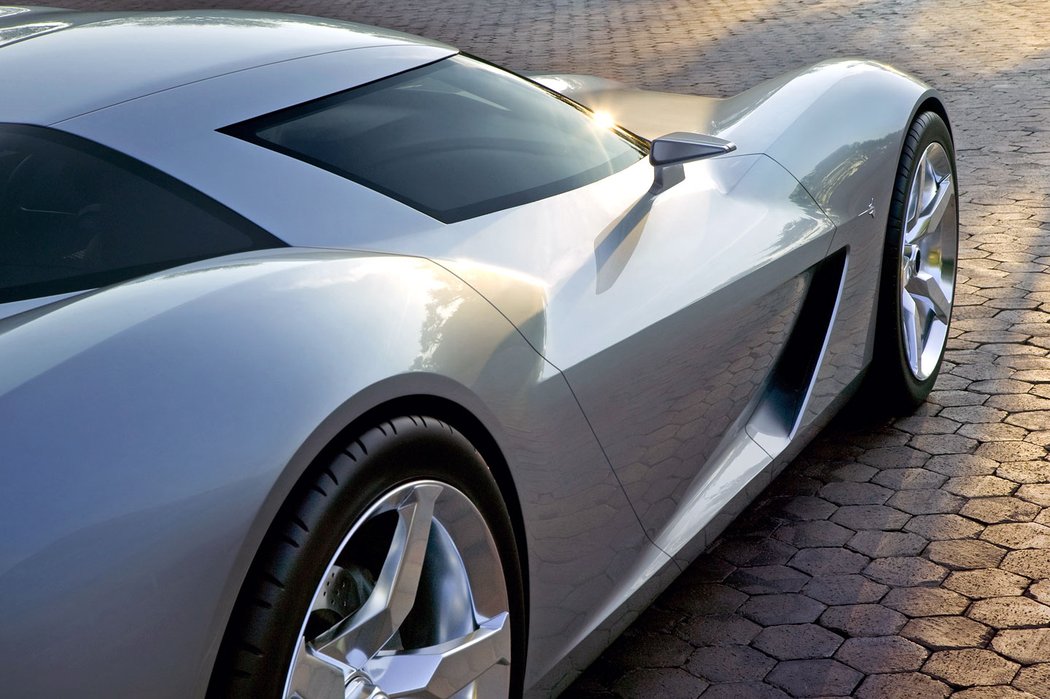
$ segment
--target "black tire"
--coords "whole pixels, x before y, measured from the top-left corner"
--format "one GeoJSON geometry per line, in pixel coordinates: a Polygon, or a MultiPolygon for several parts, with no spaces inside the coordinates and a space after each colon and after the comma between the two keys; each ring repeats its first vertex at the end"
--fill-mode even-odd
{"type": "MultiPolygon", "coordinates": [[[[931,144],[940,144],[948,157],[956,203],[958,199],[955,155],[951,134],[943,119],[936,113],[927,111],[919,114],[910,127],[903,148],[895,180],[887,227],[878,295],[878,307],[873,359],[862,390],[862,398],[866,404],[875,404],[884,412],[891,414],[910,413],[925,400],[933,388],[940,370],[944,352],[943,344],[934,368],[922,379],[910,368],[904,336],[900,295],[901,273],[901,253],[909,195],[922,155],[931,144]]],[[[958,219],[955,215],[953,239],[950,243],[952,265],[951,278],[954,289],[958,242],[958,219]]]]}
{"type": "Polygon", "coordinates": [[[257,699],[282,696],[292,654],[298,645],[301,625],[324,573],[353,525],[382,497],[406,483],[427,480],[449,485],[465,494],[482,515],[499,552],[510,608],[512,651],[510,696],[520,696],[523,677],[525,629],[521,568],[511,521],[498,486],[484,460],[464,436],[439,419],[415,416],[392,419],[365,432],[334,456],[320,461],[304,475],[270,529],[243,586],[220,649],[209,688],[209,697],[239,697],[257,699]]]}

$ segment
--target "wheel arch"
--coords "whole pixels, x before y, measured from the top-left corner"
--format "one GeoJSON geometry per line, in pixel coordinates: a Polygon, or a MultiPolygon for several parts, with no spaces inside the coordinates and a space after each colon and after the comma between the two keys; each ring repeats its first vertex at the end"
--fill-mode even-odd
{"type": "Polygon", "coordinates": [[[510,515],[519,556],[522,563],[522,591],[525,596],[526,620],[528,611],[528,586],[526,538],[523,515],[516,485],[504,452],[486,424],[471,411],[455,400],[435,394],[421,393],[396,397],[374,406],[355,418],[332,439],[324,451],[318,453],[313,462],[300,476],[299,481],[303,480],[311,469],[352,437],[376,425],[394,418],[407,415],[422,415],[439,419],[463,434],[479,453],[492,472],[510,515]]]}
{"type": "MultiPolygon", "coordinates": [[[[918,102],[908,122],[908,128],[914,122],[917,116],[927,111],[931,111],[937,114],[944,122],[948,128],[950,135],[954,136],[952,125],[946,106],[939,94],[934,90],[928,90],[918,102]]],[[[902,150],[904,144],[902,140],[901,146],[902,150]]]]}
{"type": "MultiPolygon", "coordinates": [[[[296,496],[334,456],[346,444],[373,427],[401,416],[420,415],[436,418],[460,432],[482,457],[494,477],[510,518],[518,556],[522,599],[522,652],[528,647],[529,584],[526,531],[518,492],[508,461],[492,427],[494,416],[487,416],[488,424],[478,414],[486,412],[479,400],[467,389],[444,377],[428,375],[416,377],[416,382],[446,389],[393,395],[363,405],[360,400],[351,399],[320,425],[295,455],[271,490],[270,506],[261,506],[254,530],[257,534],[245,541],[242,553],[244,562],[228,580],[224,613],[216,620],[212,651],[205,671],[201,673],[200,696],[214,696],[217,678],[223,664],[222,643],[229,625],[235,621],[241,592],[257,567],[266,542],[296,496]],[[473,400],[447,395],[461,391],[471,395],[473,400]]],[[[363,391],[366,396],[389,393],[391,383],[401,386],[401,377],[395,377],[363,391]]],[[[523,666],[518,678],[524,678],[523,666]]]]}

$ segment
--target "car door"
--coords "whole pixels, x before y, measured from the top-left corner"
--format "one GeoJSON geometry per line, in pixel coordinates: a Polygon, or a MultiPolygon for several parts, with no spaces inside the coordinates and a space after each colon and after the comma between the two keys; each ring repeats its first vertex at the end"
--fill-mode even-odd
{"type": "Polygon", "coordinates": [[[654,169],[645,160],[598,184],[511,210],[496,219],[457,223],[456,244],[443,251],[444,257],[479,259],[532,276],[547,289],[546,307],[522,332],[553,365],[564,373],[651,539],[673,555],[679,552],[771,458],[747,434],[770,390],[771,380],[829,243],[832,227],[791,176],[765,155],[724,156],[685,165],[685,180],[658,195],[649,191],[654,169]]]}

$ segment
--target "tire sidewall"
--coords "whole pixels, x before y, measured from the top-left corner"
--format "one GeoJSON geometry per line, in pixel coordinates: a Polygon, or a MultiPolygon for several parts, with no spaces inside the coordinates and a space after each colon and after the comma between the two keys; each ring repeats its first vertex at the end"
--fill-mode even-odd
{"type": "MultiPolygon", "coordinates": [[[[934,112],[924,112],[917,116],[907,136],[900,161],[888,220],[879,303],[882,310],[878,327],[884,348],[877,347],[877,354],[891,365],[882,368],[884,377],[895,381],[901,394],[898,402],[912,408],[922,403],[932,390],[940,371],[945,347],[941,351],[941,356],[927,379],[920,380],[911,371],[903,334],[903,319],[900,298],[900,260],[909,193],[916,177],[921,156],[930,144],[939,143],[949,157],[954,195],[958,203],[958,185],[954,147],[950,131],[941,117],[934,112]],[[892,329],[892,339],[885,337],[892,329]]],[[[954,289],[958,265],[958,217],[956,221],[954,264],[952,271],[952,284],[954,289]]],[[[950,329],[951,316],[949,312],[948,325],[950,329]]]]}
{"type": "MultiPolygon", "coordinates": [[[[223,647],[245,642],[231,637],[248,634],[250,647],[263,654],[266,661],[255,663],[250,678],[236,672],[211,685],[227,688],[208,696],[280,697],[306,614],[323,575],[350,531],[374,505],[393,490],[412,481],[431,480],[454,487],[467,496],[483,516],[495,541],[507,587],[513,642],[511,694],[520,693],[524,655],[524,605],[520,564],[511,522],[498,486],[483,459],[463,436],[437,420],[417,417],[408,419],[421,424],[398,420],[369,431],[351,443],[347,450],[319,460],[298,483],[267,534],[239,600],[223,647]],[[268,608],[262,609],[252,601],[269,592],[268,608]],[[273,595],[273,579],[279,581],[284,589],[273,595]]],[[[216,679],[223,674],[219,664],[237,655],[236,650],[226,649],[216,667],[216,679]]]]}

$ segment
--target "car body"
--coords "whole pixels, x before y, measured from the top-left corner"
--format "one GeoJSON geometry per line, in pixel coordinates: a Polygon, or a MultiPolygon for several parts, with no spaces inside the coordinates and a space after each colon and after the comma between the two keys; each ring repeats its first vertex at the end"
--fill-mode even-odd
{"type": "MultiPolygon", "coordinates": [[[[936,91],[899,71],[862,60],[831,61],[800,70],[724,100],[649,92],[585,76],[532,76],[535,81],[613,118],[634,162],[577,187],[445,220],[315,162],[253,140],[236,128],[265,117],[458,57],[451,46],[337,21],[248,13],[105,14],[8,7],[0,11],[0,139],[42,139],[70,149],[99,148],[121,165],[142,164],[163,183],[183,183],[255,232],[243,252],[190,254],[193,260],[74,289],[51,287],[0,303],[0,593],[0,648],[5,686],[20,696],[204,696],[240,590],[267,532],[302,475],[347,429],[382,413],[427,411],[465,434],[495,473],[522,551],[529,635],[524,690],[536,696],[559,692],[757,495],[856,390],[873,355],[880,270],[894,181],[909,126],[922,111],[947,115],[936,91]],[[684,164],[674,186],[654,189],[649,141],[671,132],[701,132],[736,144],[733,152],[684,164]]],[[[521,79],[521,87],[561,105],[557,96],[521,79]]],[[[33,207],[8,200],[11,220],[33,207]]],[[[9,194],[20,179],[7,170],[9,194]]],[[[440,163],[425,175],[440,182],[440,163]]]]}

